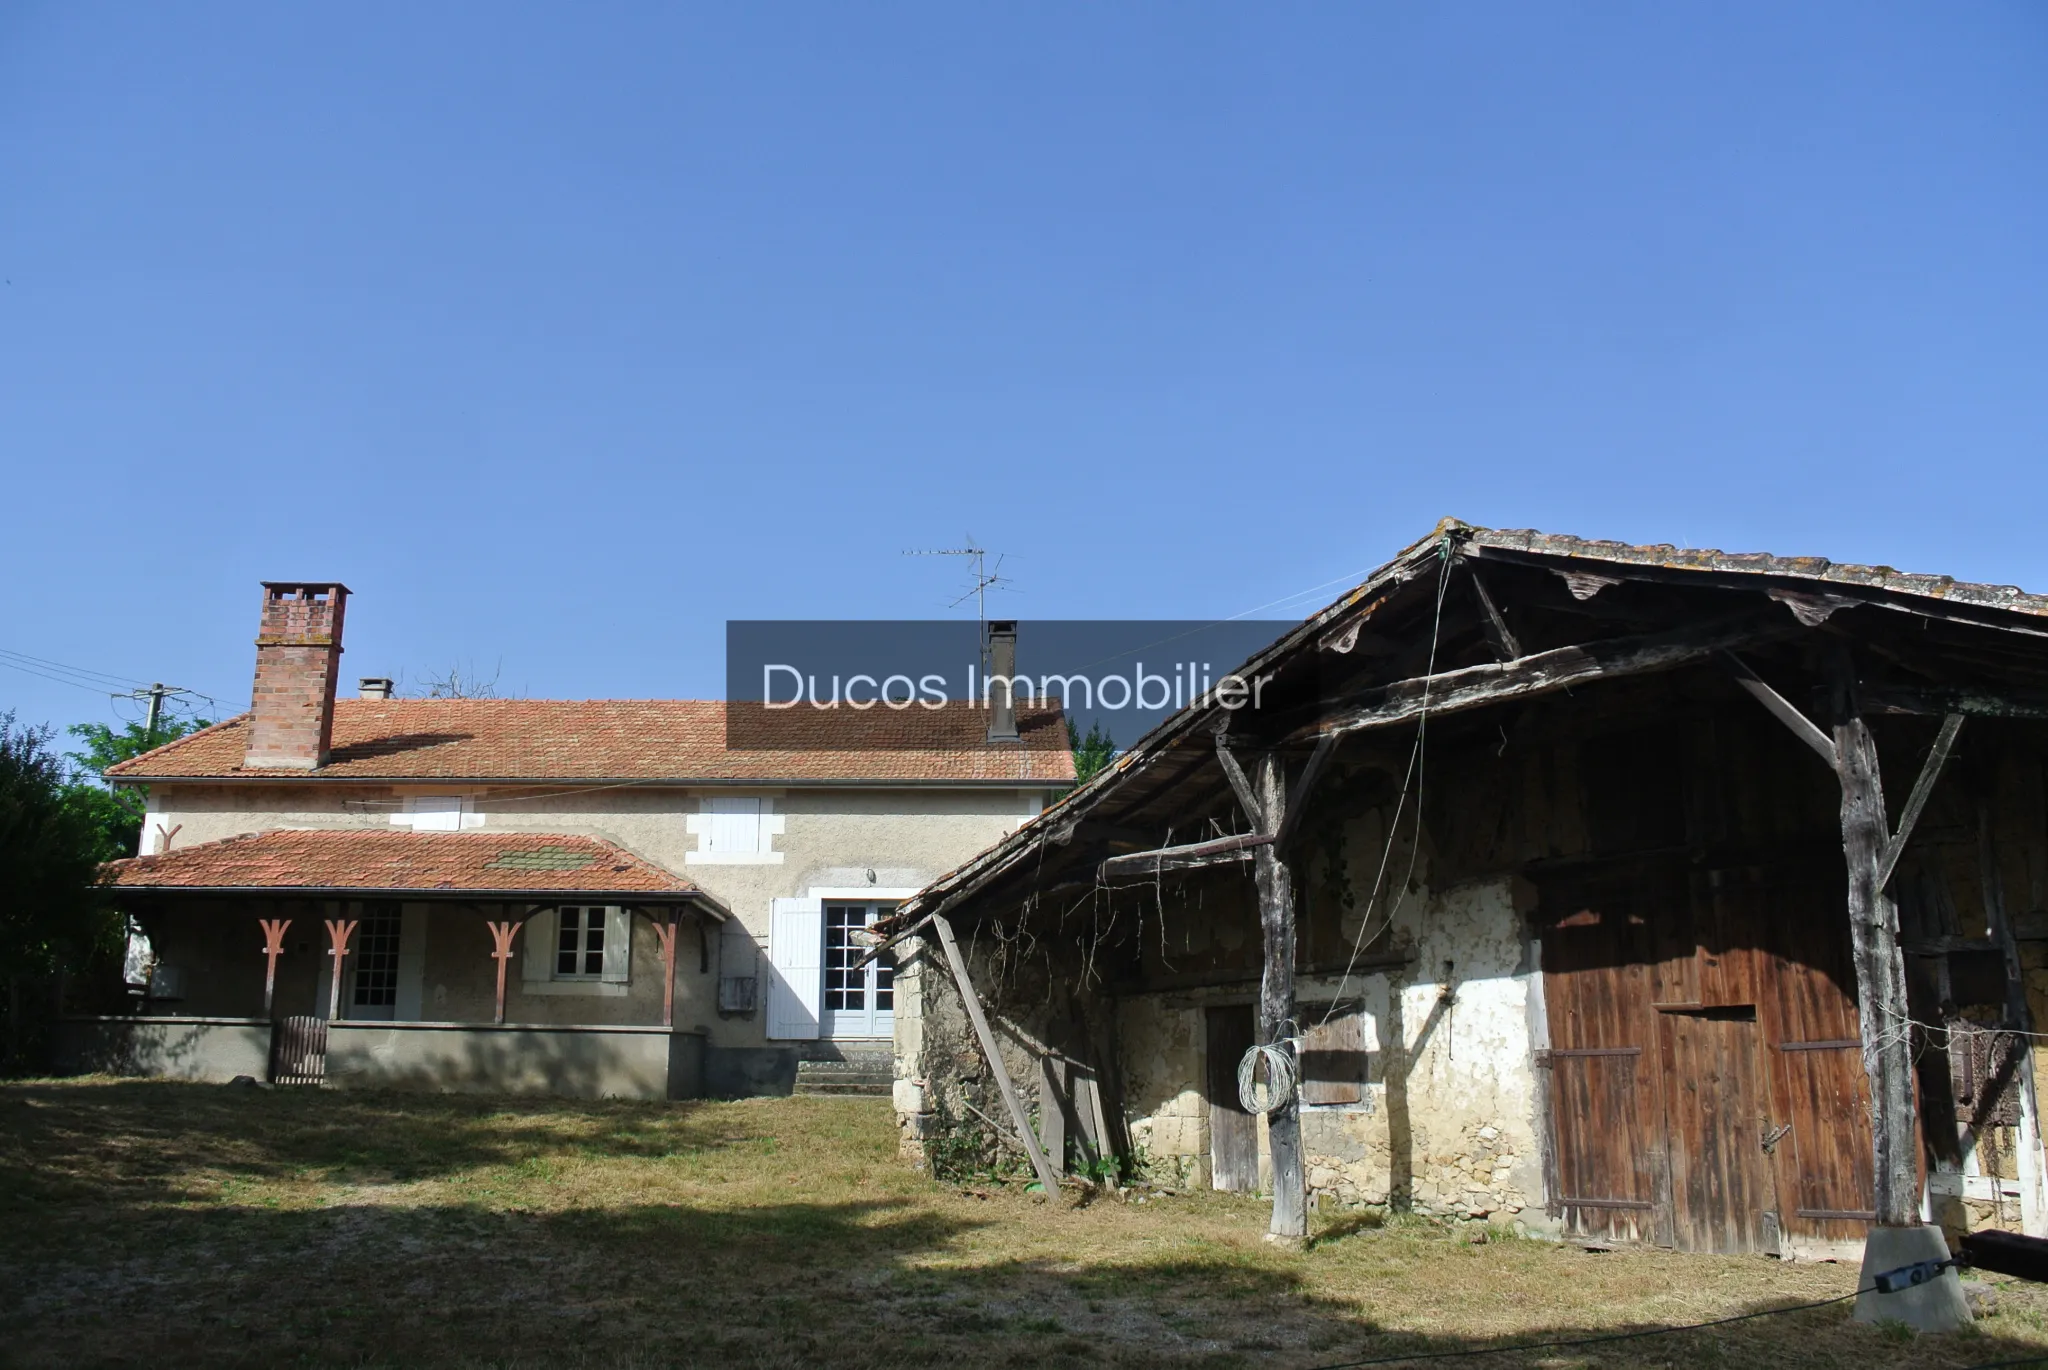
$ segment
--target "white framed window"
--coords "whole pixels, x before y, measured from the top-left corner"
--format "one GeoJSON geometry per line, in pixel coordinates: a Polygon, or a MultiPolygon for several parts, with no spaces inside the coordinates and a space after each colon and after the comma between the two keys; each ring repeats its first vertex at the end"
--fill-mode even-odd
{"type": "Polygon", "coordinates": [[[549,969],[552,980],[601,980],[603,973],[608,907],[568,905],[557,909],[553,966],[549,969]]]}
{"type": "Polygon", "coordinates": [[[775,799],[763,796],[713,795],[699,799],[699,812],[686,817],[686,830],[699,838],[696,849],[684,852],[685,864],[781,864],[785,855],[775,849],[774,839],[784,832],[784,818],[775,812],[775,799]]]}
{"type": "Polygon", "coordinates": [[[626,994],[630,975],[632,922],[630,910],[618,906],[577,904],[540,911],[528,919],[524,929],[522,988],[526,993],[618,995],[626,994]]]}
{"type": "Polygon", "coordinates": [[[455,832],[481,827],[485,817],[475,811],[473,798],[457,795],[420,795],[404,797],[401,811],[391,814],[391,821],[394,826],[410,827],[417,832],[455,832]]]}

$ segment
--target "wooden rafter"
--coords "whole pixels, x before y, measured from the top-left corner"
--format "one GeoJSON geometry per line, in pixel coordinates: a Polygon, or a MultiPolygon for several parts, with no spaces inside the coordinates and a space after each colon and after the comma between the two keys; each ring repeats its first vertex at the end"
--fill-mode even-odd
{"type": "Polygon", "coordinates": [[[1290,742],[1401,724],[1424,715],[1454,712],[1561,691],[1578,685],[1672,669],[1735,647],[1786,635],[1791,630],[1748,614],[1700,626],[1563,647],[1500,663],[1490,663],[1399,681],[1370,692],[1362,702],[1328,714],[1288,738],[1290,742]]]}
{"type": "Polygon", "coordinates": [[[1101,862],[1098,871],[1102,880],[1145,879],[1162,874],[1254,859],[1254,848],[1273,844],[1276,838],[1262,833],[1236,835],[1201,842],[1113,856],[1101,862]]]}
{"type": "Polygon", "coordinates": [[[1887,886],[1891,877],[1950,754],[1964,720],[1962,714],[1951,714],[1946,717],[1905,805],[1896,831],[1889,840],[1880,858],[1877,880],[1880,891],[1887,886]]]}
{"type": "Polygon", "coordinates": [[[1722,654],[1737,683],[1808,746],[1821,756],[1831,769],[1840,769],[1833,739],[1788,700],[1760,678],[1741,658],[1731,651],[1722,654]]]}

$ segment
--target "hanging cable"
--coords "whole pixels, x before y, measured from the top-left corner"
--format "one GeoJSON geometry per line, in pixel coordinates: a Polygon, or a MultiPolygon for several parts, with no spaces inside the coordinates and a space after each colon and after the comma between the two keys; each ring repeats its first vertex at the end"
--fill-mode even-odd
{"type": "Polygon", "coordinates": [[[1320,1022],[1326,1024],[1339,1009],[1363,951],[1393,920],[1404,904],[1420,850],[1422,792],[1430,690],[1440,643],[1442,616],[1452,559],[1450,539],[1446,536],[1442,548],[1429,654],[1417,728],[1397,805],[1388,823],[1382,857],[1338,988],[1320,1022]],[[1408,864],[1392,906],[1378,926],[1374,925],[1373,914],[1381,895],[1412,788],[1415,798],[1415,819],[1408,864]]]}
{"type": "Polygon", "coordinates": [[[1297,1036],[1285,1038],[1277,1044],[1256,1045],[1248,1049],[1238,1065],[1237,1082],[1240,1104],[1247,1112],[1257,1115],[1267,1115],[1284,1106],[1295,1097],[1299,1081],[1298,1055],[1301,1039],[1297,1036]],[[1261,1064],[1266,1068],[1264,1078],[1260,1080],[1258,1071],[1261,1064]]]}

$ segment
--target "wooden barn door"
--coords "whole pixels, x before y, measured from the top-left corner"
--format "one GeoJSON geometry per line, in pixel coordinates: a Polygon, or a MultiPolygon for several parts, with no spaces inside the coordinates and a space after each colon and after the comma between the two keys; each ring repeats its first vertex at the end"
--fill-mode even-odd
{"type": "Polygon", "coordinates": [[[1611,872],[1544,890],[1543,970],[1553,1048],[1550,1055],[1555,1197],[1568,1232],[1586,1238],[1650,1242],[1691,1251],[1830,1255],[1861,1239],[1873,1213],[1869,1111],[1839,871],[1820,861],[1711,871],[1611,872]]]}
{"type": "Polygon", "coordinates": [[[1833,1254],[1842,1244],[1860,1242],[1873,1220],[1873,1160],[1868,1079],[1864,1067],[1842,888],[1844,875],[1817,862],[1811,866],[1746,871],[1738,891],[1770,934],[1760,1009],[1770,1068],[1770,1153],[1780,1205],[1779,1222],[1792,1253],[1803,1246],[1816,1255],[1833,1254]]]}
{"type": "Polygon", "coordinates": [[[1257,1119],[1241,1107],[1237,1085],[1238,1063],[1254,1043],[1254,1019],[1251,1005],[1210,1007],[1205,1013],[1207,1090],[1211,1142],[1212,1186],[1218,1190],[1256,1192],[1259,1178],[1257,1119]]]}
{"type": "Polygon", "coordinates": [[[1672,1245],[1686,1251],[1741,1253],[1772,1250],[1776,1239],[1765,1216],[1775,1207],[1764,1145],[1769,1108],[1755,1008],[1744,1008],[1662,1011],[1658,1013],[1666,1141],[1672,1184],[1672,1245]]]}
{"type": "Polygon", "coordinates": [[[1657,1047],[1651,1032],[1645,920],[1611,891],[1583,890],[1564,895],[1566,912],[1545,930],[1541,949],[1552,1046],[1549,1055],[1557,1200],[1568,1234],[1596,1240],[1651,1242],[1664,1240],[1668,1164],[1662,1137],[1657,1047]]]}

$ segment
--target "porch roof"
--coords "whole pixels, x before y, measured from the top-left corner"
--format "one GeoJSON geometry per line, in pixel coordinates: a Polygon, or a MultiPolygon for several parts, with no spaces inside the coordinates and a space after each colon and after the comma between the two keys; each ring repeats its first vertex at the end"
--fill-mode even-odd
{"type": "Polygon", "coordinates": [[[167,894],[404,895],[415,897],[528,898],[697,904],[722,919],[727,912],[693,882],[601,838],[585,835],[537,833],[420,833],[372,829],[271,830],[108,863],[104,870],[107,885],[118,890],[167,894]]]}

